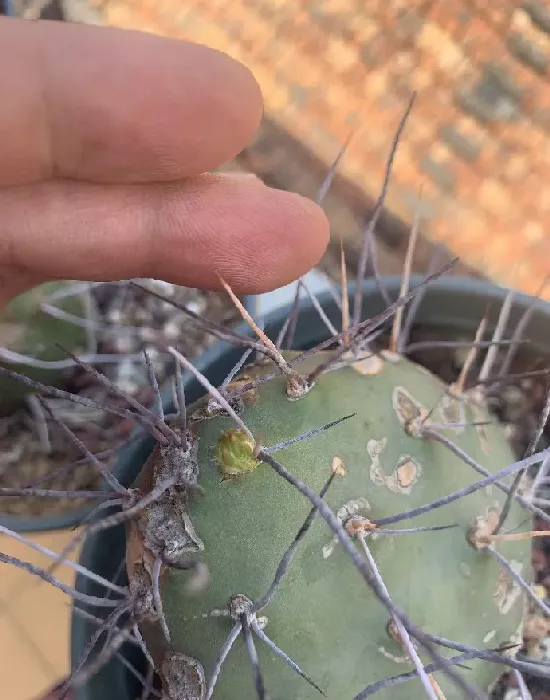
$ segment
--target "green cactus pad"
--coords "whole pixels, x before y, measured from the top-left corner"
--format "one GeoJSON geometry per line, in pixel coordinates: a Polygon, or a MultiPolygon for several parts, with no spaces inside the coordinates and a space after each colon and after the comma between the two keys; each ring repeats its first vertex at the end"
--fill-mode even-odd
{"type": "MultiPolygon", "coordinates": [[[[436,407],[427,419],[434,423],[491,420],[485,410],[449,401],[448,387],[427,371],[405,359],[384,360],[378,373],[366,375],[349,365],[322,375],[311,391],[297,402],[286,399],[284,377],[261,384],[250,394],[240,417],[265,446],[275,445],[348,414],[356,415],[328,430],[277,452],[274,457],[318,493],[340,459],[346,474],[336,477],[325,499],[342,520],[354,513],[374,521],[436,500],[482,478],[441,443],[414,436],[419,420],[436,407]]],[[[235,448],[223,457],[223,465],[230,464],[231,478],[220,467],[220,443],[236,426],[230,418],[220,415],[202,420],[194,426],[199,439],[199,484],[206,490],[204,498],[191,498],[187,509],[205,550],[198,555],[211,571],[208,586],[195,596],[188,593],[189,572],[167,569],[161,584],[164,609],[174,651],[200,661],[207,681],[235,621],[221,614],[234,594],[243,594],[255,603],[268,591],[279,563],[310,510],[312,504],[265,463],[253,464],[253,453],[246,448],[240,475],[235,448]]],[[[317,516],[271,602],[259,613],[268,619],[264,631],[332,700],[350,700],[368,684],[415,669],[398,643],[387,634],[388,612],[374,596],[322,518],[317,516]]],[[[454,529],[399,535],[377,535],[366,540],[392,598],[423,631],[479,648],[492,648],[516,638],[524,613],[522,589],[504,575],[494,557],[469,545],[466,534],[475,517],[485,517],[493,506],[501,508],[506,496],[494,485],[390,528],[457,525],[454,529]]],[[[515,460],[500,425],[440,430],[492,473],[515,460]]],[[[272,700],[312,700],[323,696],[256,638],[256,646],[268,696],[272,700]]],[[[242,634],[229,652],[213,695],[213,700],[255,700],[257,696],[242,634]]],[[[530,541],[507,541],[496,544],[499,551],[527,580],[530,576],[530,541]]],[[[487,689],[501,673],[501,667],[481,661],[471,661],[459,672],[473,685],[487,689]]],[[[380,700],[409,700],[426,696],[418,679],[376,693],[380,700]]],[[[458,700],[463,695],[441,672],[434,675],[447,700],[458,700]]],[[[513,505],[505,529],[524,527],[525,513],[513,505]]],[[[327,358],[322,352],[296,367],[305,374],[327,358]]],[[[266,371],[260,365],[246,374],[266,371]]],[[[420,649],[423,662],[432,660],[420,649]]],[[[440,648],[441,653],[450,657],[453,652],[440,648]]]]}
{"type": "MultiPolygon", "coordinates": [[[[55,281],[42,284],[14,298],[0,313],[0,344],[9,350],[44,361],[53,361],[66,359],[66,354],[59,346],[78,354],[85,346],[85,329],[75,324],[49,315],[41,311],[40,305],[52,293],[73,282],[55,281]]],[[[67,375],[67,371],[62,369],[32,367],[26,364],[9,363],[0,361],[0,365],[24,374],[29,378],[46,384],[59,386],[67,375]]],[[[5,376],[0,376],[0,413],[8,413],[32,391],[26,385],[5,376]]],[[[84,310],[81,298],[76,295],[59,300],[56,305],[63,310],[82,318],[84,310]]]]}

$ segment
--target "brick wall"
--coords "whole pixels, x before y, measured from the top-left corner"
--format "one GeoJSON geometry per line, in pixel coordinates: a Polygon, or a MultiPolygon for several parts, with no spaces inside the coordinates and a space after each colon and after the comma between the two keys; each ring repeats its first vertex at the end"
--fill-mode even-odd
{"type": "Polygon", "coordinates": [[[434,241],[442,241],[466,262],[502,283],[511,283],[533,293],[550,268],[550,1],[534,0],[258,0],[109,0],[103,7],[107,23],[193,40],[218,48],[246,64],[256,76],[264,92],[267,115],[272,122],[305,145],[326,165],[333,159],[353,127],[356,131],[340,172],[371,198],[378,193],[392,137],[412,91],[418,94],[397,155],[388,201],[390,211],[405,221],[411,221],[422,187],[422,206],[427,215],[423,229],[434,241]]]}

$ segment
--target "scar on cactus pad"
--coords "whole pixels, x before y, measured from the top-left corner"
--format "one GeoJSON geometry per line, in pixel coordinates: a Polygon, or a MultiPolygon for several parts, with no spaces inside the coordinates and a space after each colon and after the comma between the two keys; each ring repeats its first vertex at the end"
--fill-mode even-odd
{"type": "MultiPolygon", "coordinates": [[[[428,639],[458,639],[470,649],[505,648],[521,626],[524,612],[522,588],[490,552],[497,551],[517,573],[529,580],[530,542],[497,535],[489,542],[472,539],[472,526],[503,510],[508,490],[490,477],[515,460],[501,426],[496,424],[477,394],[450,387],[418,365],[393,353],[381,354],[376,372],[364,373],[362,363],[370,350],[350,347],[305,353],[277,351],[278,372],[271,361],[252,362],[227,386],[223,397],[202,378],[211,395],[187,409],[186,440],[196,451],[196,475],[203,497],[180,491],[179,500],[202,546],[181,544],[179,561],[157,567],[161,616],[143,622],[141,629],[157,668],[187,680],[176,690],[163,671],[171,699],[248,700],[259,696],[273,698],[360,698],[365,688],[430,662],[430,655],[419,643],[404,645],[388,632],[388,623],[397,619],[374,591],[369,591],[337,534],[321,517],[311,518],[311,503],[273,467],[282,464],[298,480],[323,498],[356,549],[368,553],[395,606],[406,614],[428,639]],[[209,570],[207,581],[190,593],[191,565],[198,561],[209,570]],[[459,454],[461,450],[485,472],[486,487],[472,486],[472,469],[459,454]],[[247,602],[238,614],[233,610],[236,597],[247,602]],[[295,396],[296,385],[304,388],[300,397],[295,396]],[[253,437],[262,434],[262,445],[253,437]]],[[[432,697],[450,700],[466,697],[456,679],[424,677],[378,690],[379,697],[395,700],[422,696],[422,682],[432,697]]],[[[140,524],[129,522],[129,577],[144,564],[153,572],[154,550],[147,538],[148,512],[140,524]]],[[[502,668],[483,659],[468,660],[468,672],[457,671],[465,683],[485,691],[500,677],[502,668]]],[[[170,473],[170,467],[156,448],[141,474],[139,486],[144,493],[155,485],[155,475],[170,473]]],[[[514,502],[506,518],[507,531],[522,527],[526,512],[514,502]]],[[[190,370],[191,365],[176,351],[172,353],[190,370]]]]}

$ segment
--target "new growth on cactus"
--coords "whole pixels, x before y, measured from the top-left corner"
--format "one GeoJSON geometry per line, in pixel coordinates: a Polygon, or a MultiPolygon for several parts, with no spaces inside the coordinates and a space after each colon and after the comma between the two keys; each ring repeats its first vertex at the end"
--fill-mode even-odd
{"type": "MultiPolygon", "coordinates": [[[[242,359],[219,387],[215,386],[172,344],[162,346],[176,360],[172,391],[176,412],[166,416],[155,372],[146,352],[143,358],[156,399],[147,409],[88,366],[74,359],[127,405],[108,403],[102,408],[135,422],[156,442],[134,485],[123,486],[65,425],[65,433],[105,482],[104,492],[80,492],[81,497],[99,500],[94,514],[63,553],[42,551],[54,561],[47,571],[0,552],[0,562],[22,568],[64,590],[74,598],[74,612],[98,626],[64,688],[83,686],[111,657],[118,656],[143,685],[143,698],[160,697],[164,700],[308,700],[322,696],[334,700],[358,700],[375,695],[388,700],[486,698],[504,670],[513,670],[522,689],[522,674],[550,679],[550,663],[521,654],[523,624],[530,608],[550,616],[550,608],[533,592],[531,563],[532,516],[550,521],[536,497],[550,457],[550,447],[536,452],[550,406],[544,412],[528,453],[517,462],[504,429],[488,407],[488,389],[507,375],[493,372],[498,348],[505,348],[508,366],[521,338],[505,336],[513,295],[507,297],[491,340],[485,339],[486,319],[482,322],[455,383],[449,384],[408,358],[410,328],[426,287],[450,269],[452,263],[431,271],[422,283],[409,290],[409,273],[419,222],[415,220],[399,299],[389,297],[376,271],[382,295],[389,298],[385,311],[365,319],[359,291],[350,305],[342,253],[342,292],[333,291],[341,313],[340,329],[316,306],[327,329],[326,339],[305,350],[293,348],[292,338],[298,321],[295,304],[278,338],[273,338],[250,316],[225,282],[225,288],[251,329],[250,336],[196,316],[195,322],[223,341],[243,349],[242,359]],[[125,587],[66,559],[79,542],[123,523],[126,528],[126,553],[120,568],[128,573],[125,587]],[[63,585],[54,572],[64,563],[105,590],[105,596],[92,596],[63,585]],[[139,647],[150,665],[146,678],[119,653],[124,643],[139,647]],[[195,377],[205,389],[204,398],[187,405],[183,375],[195,377]],[[478,377],[471,376],[476,358],[484,357],[478,377]],[[533,483],[530,468],[544,463],[533,483]]],[[[68,400],[83,401],[0,366],[0,374],[33,386],[41,398],[61,395],[68,400]]],[[[376,224],[368,222],[356,282],[360,291],[376,224]]],[[[381,211],[391,165],[389,160],[383,191],[372,218],[381,211]]],[[[32,489],[35,497],[56,498],[57,492],[32,489]]],[[[334,166],[319,193],[321,202],[334,174],[334,166]]],[[[299,279],[296,295],[308,287],[299,279]]],[[[28,541],[3,527],[3,533],[28,541]]]]}

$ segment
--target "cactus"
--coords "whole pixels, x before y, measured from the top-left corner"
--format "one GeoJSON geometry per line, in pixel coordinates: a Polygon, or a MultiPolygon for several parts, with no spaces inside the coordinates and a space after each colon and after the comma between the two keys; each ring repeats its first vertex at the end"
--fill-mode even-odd
{"type": "MultiPolygon", "coordinates": [[[[216,697],[226,700],[257,698],[244,635],[236,639],[214,687],[212,673],[234,625],[244,625],[243,610],[257,643],[258,668],[262,670],[267,697],[317,698],[321,689],[329,698],[358,698],[365,687],[411,669],[410,655],[398,633],[391,613],[365,586],[337,537],[320,517],[315,519],[300,542],[284,577],[270,588],[284,554],[305,521],[312,503],[258,455],[254,435],[261,435],[265,453],[276,457],[294,476],[317,494],[332,480],[324,500],[357,544],[368,549],[395,605],[406,612],[426,634],[460,641],[470,647],[506,645],[519,632],[524,611],[521,587],[490,553],[489,544],[509,560],[515,572],[529,576],[530,547],[528,541],[490,541],[507,496],[494,485],[436,507],[446,495],[461,492],[472,483],[472,469],[437,436],[444,436],[493,475],[514,459],[503,432],[472,394],[453,392],[423,368],[397,355],[345,359],[335,366],[331,353],[322,350],[291,366],[298,376],[283,373],[250,389],[247,385],[273,369],[272,363],[253,363],[227,389],[247,431],[207,399],[187,409],[188,451],[198,450],[193,463],[205,498],[177,497],[194,528],[169,533],[159,545],[158,511],[146,511],[142,520],[130,524],[130,581],[150,559],[162,563],[157,571],[166,634],[154,633],[145,621],[143,629],[151,653],[169,685],[171,676],[195,678],[195,690],[187,695],[168,690],[170,699],[216,697]],[[209,571],[209,582],[199,591],[189,592],[190,572],[178,567],[198,559],[209,571]],[[281,651],[299,666],[304,676],[282,658],[281,651]],[[336,424],[317,433],[316,428],[334,420],[336,424]],[[332,359],[332,367],[311,380],[332,359]]],[[[465,680],[486,690],[500,675],[500,668],[485,661],[472,661],[465,680]]],[[[142,490],[175,467],[160,447],[152,455],[142,475],[142,490]]],[[[397,700],[420,696],[419,680],[383,691],[380,696],[397,700]]],[[[463,690],[444,678],[438,688],[448,700],[463,697],[463,690]]],[[[521,527],[525,511],[515,503],[506,520],[507,529],[521,527]]],[[[175,508],[168,499],[164,506],[167,514],[175,508]]],[[[285,354],[286,367],[297,354],[285,354]]]]}
{"type": "MultiPolygon", "coordinates": [[[[550,517],[536,505],[537,482],[530,483],[527,469],[548,459],[550,448],[535,452],[547,418],[547,409],[525,458],[516,462],[503,427],[495,421],[486,401],[496,349],[508,343],[508,365],[519,338],[503,339],[512,296],[507,297],[491,341],[484,340],[486,323],[483,319],[456,381],[450,386],[407,357],[407,336],[414,310],[426,286],[451,268],[447,264],[409,291],[409,274],[416,232],[411,237],[400,297],[377,316],[363,319],[360,294],[366,256],[382,198],[367,229],[358,272],[358,292],[350,314],[346,278],[342,274],[340,330],[318,309],[328,331],[326,340],[309,350],[280,350],[285,340],[291,346],[294,311],[276,341],[259,328],[226,284],[226,289],[257,338],[196,317],[197,324],[245,351],[242,360],[217,388],[174,347],[165,347],[175,360],[173,390],[176,413],[167,415],[150,360],[144,355],[156,401],[146,408],[112,384],[111,392],[126,400],[128,409],[111,403],[103,408],[140,425],[156,443],[135,484],[126,488],[65,426],[65,432],[106,482],[99,510],[111,507],[114,511],[89,521],[60,554],[40,550],[55,561],[47,570],[0,552],[0,562],[16,566],[65,590],[76,600],[75,614],[88,616],[98,626],[62,691],[85,684],[129,640],[140,647],[162,684],[162,700],[251,700],[255,698],[358,700],[374,695],[391,700],[428,696],[433,700],[486,697],[504,670],[549,678],[549,666],[518,654],[526,611],[534,609],[549,617],[550,609],[532,590],[530,565],[533,513],[550,523],[550,517]],[[109,595],[93,595],[60,583],[54,572],[83,539],[125,524],[127,587],[80,566],[78,572],[109,595]],[[182,378],[184,369],[202,384],[207,395],[187,406],[182,378]],[[475,359],[481,349],[488,349],[476,381],[471,379],[475,359]],[[389,346],[381,341],[391,323],[389,346]],[[107,642],[96,651],[103,634],[107,642]],[[412,315],[403,319],[406,304],[412,315]]],[[[32,380],[45,411],[45,395],[83,400],[32,380]]],[[[56,498],[54,491],[25,490],[36,497],[56,498]]],[[[0,374],[24,382],[20,374],[0,366],[0,374]]],[[[144,680],[144,699],[152,688],[152,672],[144,680]]],[[[98,492],[73,492],[74,497],[95,499],[98,492]]],[[[1,526],[0,532],[26,540],[1,526]]],[[[0,497],[16,495],[0,488],[0,497]]]]}
{"type": "MultiPolygon", "coordinates": [[[[5,351],[4,356],[14,361],[1,363],[6,367],[25,373],[29,378],[50,384],[63,385],[67,376],[66,368],[56,366],[56,361],[64,360],[68,357],[61,347],[77,353],[85,347],[86,335],[83,327],[45,313],[41,309],[41,305],[49,296],[67,289],[71,283],[63,281],[56,281],[42,284],[27,291],[14,298],[0,313],[0,343],[5,351]]],[[[29,388],[4,375],[0,380],[0,411],[5,414],[15,409],[29,393],[29,388]]],[[[79,296],[72,295],[59,300],[58,308],[63,312],[78,316],[83,316],[82,302],[79,296]]]]}

